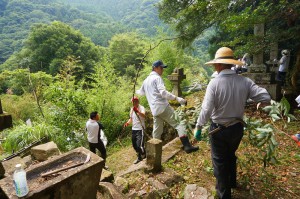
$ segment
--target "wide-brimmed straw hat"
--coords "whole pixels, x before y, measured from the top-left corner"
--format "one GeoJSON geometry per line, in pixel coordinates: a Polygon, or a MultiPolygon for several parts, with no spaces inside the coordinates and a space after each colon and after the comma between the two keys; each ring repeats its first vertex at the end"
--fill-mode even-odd
{"type": "Polygon", "coordinates": [[[226,47],[222,47],[218,49],[215,55],[215,59],[214,59],[210,61],[205,63],[205,65],[211,65],[219,63],[224,64],[231,64],[238,65],[242,65],[244,64],[240,61],[234,59],[233,52],[230,48],[226,47]]]}

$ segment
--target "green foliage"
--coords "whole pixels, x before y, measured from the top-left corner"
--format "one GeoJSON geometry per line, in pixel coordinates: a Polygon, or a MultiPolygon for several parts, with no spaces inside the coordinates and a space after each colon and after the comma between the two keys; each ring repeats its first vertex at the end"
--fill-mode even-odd
{"type": "Polygon", "coordinates": [[[62,64],[69,56],[72,56],[80,59],[80,63],[82,66],[85,73],[91,72],[93,67],[95,63],[101,60],[101,54],[100,49],[95,46],[90,40],[83,36],[80,32],[75,30],[69,26],[63,23],[59,22],[54,22],[49,25],[41,24],[34,26],[26,42],[26,50],[30,52],[28,56],[30,59],[27,64],[31,69],[33,71],[44,71],[48,73],[55,74],[59,71],[62,64]]]}
{"type": "Polygon", "coordinates": [[[19,122],[19,120],[25,121],[30,118],[30,119],[34,119],[40,117],[40,116],[37,105],[34,99],[32,94],[27,93],[21,96],[13,95],[1,95],[1,99],[3,110],[7,112],[12,115],[13,120],[14,124],[20,123],[19,122]]]}
{"type": "MultiPolygon", "coordinates": [[[[290,109],[290,105],[286,98],[283,96],[280,102],[273,101],[272,99],[271,104],[272,105],[264,107],[263,110],[269,113],[269,115],[272,119],[274,122],[278,120],[283,120],[283,122],[285,118],[287,118],[287,122],[289,122],[292,120],[296,120],[296,118],[291,114],[289,114],[290,109]]],[[[286,128],[286,123],[285,126],[286,128]]]]}
{"type": "Polygon", "coordinates": [[[45,136],[52,140],[56,140],[56,138],[59,134],[60,132],[58,128],[42,122],[38,122],[40,123],[33,123],[33,126],[28,126],[24,124],[13,128],[12,130],[8,129],[1,132],[2,135],[6,135],[6,139],[3,145],[6,152],[10,152],[15,151],[15,152],[28,145],[33,142],[38,140],[45,136]]]}
{"type": "Polygon", "coordinates": [[[299,31],[298,14],[300,10],[300,5],[299,1],[270,1],[266,0],[260,1],[232,1],[228,0],[206,1],[193,1],[185,0],[181,1],[173,0],[164,0],[158,4],[161,19],[170,24],[174,24],[175,29],[180,36],[179,43],[182,46],[188,46],[205,30],[214,26],[219,28],[225,37],[221,37],[217,42],[218,46],[227,46],[234,47],[238,54],[247,52],[251,54],[254,54],[263,49],[269,51],[267,47],[274,42],[278,42],[282,49],[285,48],[294,49],[296,53],[299,48],[299,31]],[[254,25],[260,23],[265,23],[265,30],[266,34],[262,37],[258,36],[253,36],[253,31],[254,25]]]}
{"type": "Polygon", "coordinates": [[[91,81],[92,79],[91,85],[92,89],[89,89],[87,96],[87,109],[88,113],[94,111],[98,111],[100,116],[100,122],[104,125],[105,129],[104,131],[107,137],[110,142],[114,140],[118,137],[121,132],[124,121],[128,119],[129,107],[131,106],[130,101],[131,95],[130,97],[131,91],[130,93],[131,86],[121,77],[117,76],[113,67],[105,58],[104,61],[96,66],[95,71],[90,77],[91,81]]]}
{"type": "Polygon", "coordinates": [[[2,92],[5,93],[8,88],[12,90],[14,94],[18,95],[22,95],[24,93],[30,93],[34,90],[37,93],[38,97],[39,97],[44,87],[45,87],[50,84],[52,80],[52,76],[45,73],[46,72],[39,71],[35,73],[30,73],[28,69],[16,69],[18,70],[10,71],[3,71],[0,75],[0,83],[2,92]]]}
{"type": "MultiPolygon", "coordinates": [[[[107,45],[110,38],[116,33],[124,31],[124,27],[119,23],[114,22],[108,15],[102,12],[91,12],[78,9],[68,5],[65,5],[65,0],[60,3],[56,0],[43,1],[21,0],[6,0],[0,2],[0,64],[6,61],[12,54],[21,50],[24,46],[23,40],[27,37],[31,26],[38,23],[48,24],[56,20],[68,24],[81,31],[86,36],[91,38],[93,42],[99,45],[107,45]]],[[[4,69],[11,69],[11,65],[6,65],[4,69]]],[[[82,0],[83,5],[87,3],[82,0]]]]}
{"type": "Polygon", "coordinates": [[[109,43],[109,52],[112,63],[116,71],[120,73],[120,74],[124,74],[128,66],[132,65],[136,68],[138,67],[145,52],[144,47],[145,47],[145,43],[139,35],[135,33],[131,32],[132,33],[128,33],[118,34],[113,36],[109,43]]]}

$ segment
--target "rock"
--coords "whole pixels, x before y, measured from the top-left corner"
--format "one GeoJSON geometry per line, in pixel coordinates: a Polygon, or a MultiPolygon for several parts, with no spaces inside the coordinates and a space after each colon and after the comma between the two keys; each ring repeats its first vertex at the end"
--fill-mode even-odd
{"type": "Polygon", "coordinates": [[[195,184],[188,184],[185,189],[184,192],[184,199],[209,199],[211,198],[211,194],[208,193],[207,189],[203,188],[204,187],[199,187],[195,184]]]}
{"type": "Polygon", "coordinates": [[[100,182],[113,182],[114,178],[113,173],[107,170],[103,169],[102,168],[102,173],[101,175],[100,182]]]}
{"type": "Polygon", "coordinates": [[[26,166],[28,167],[32,164],[32,160],[31,155],[30,155],[23,157],[23,160],[26,166]]]}
{"type": "Polygon", "coordinates": [[[184,181],[184,178],[178,174],[174,171],[170,169],[167,169],[166,167],[165,171],[157,175],[156,174],[156,179],[167,186],[170,187],[174,184],[177,183],[184,181]]]}
{"type": "Polygon", "coordinates": [[[133,191],[130,191],[129,195],[128,193],[127,196],[129,199],[134,199],[138,198],[138,194],[135,190],[131,190],[133,191]]]}
{"type": "MultiPolygon", "coordinates": [[[[99,187],[98,191],[102,194],[99,194],[102,196],[97,197],[97,199],[126,199],[127,197],[120,192],[119,191],[112,183],[106,182],[101,182],[99,183],[99,187]]],[[[98,196],[98,194],[96,195],[98,196]]]]}
{"type": "MultiPolygon", "coordinates": [[[[169,188],[164,184],[153,178],[148,178],[147,181],[154,189],[156,191],[151,191],[153,192],[157,192],[159,196],[165,195],[169,193],[169,188]]],[[[150,194],[150,195],[154,195],[152,194],[154,193],[150,194]]]]}
{"type": "Polygon", "coordinates": [[[52,141],[50,142],[36,146],[32,148],[31,149],[31,154],[36,160],[40,161],[44,161],[48,159],[50,157],[55,155],[59,155],[60,153],[60,152],[56,144],[52,141]]]}
{"type": "Polygon", "coordinates": [[[21,164],[23,169],[27,168],[27,167],[24,161],[21,157],[17,156],[18,157],[15,157],[11,159],[7,160],[3,162],[2,163],[3,166],[5,171],[5,176],[11,175],[15,171],[15,167],[17,164],[21,164]]]}
{"type": "Polygon", "coordinates": [[[127,180],[123,178],[118,176],[115,181],[114,184],[118,187],[119,187],[122,193],[127,193],[129,190],[129,184],[127,180]]]}

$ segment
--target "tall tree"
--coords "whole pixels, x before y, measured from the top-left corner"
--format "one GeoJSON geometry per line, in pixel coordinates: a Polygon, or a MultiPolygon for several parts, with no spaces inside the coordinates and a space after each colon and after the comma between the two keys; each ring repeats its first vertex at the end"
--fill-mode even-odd
{"type": "Polygon", "coordinates": [[[75,30],[69,26],[61,22],[56,21],[49,25],[45,24],[40,24],[33,27],[31,32],[29,35],[24,48],[18,56],[16,56],[17,61],[14,60],[17,65],[25,68],[30,67],[33,72],[39,71],[43,71],[55,75],[59,71],[64,62],[68,57],[72,56],[76,58],[80,61],[79,65],[82,66],[84,72],[88,73],[92,71],[94,66],[97,62],[101,60],[103,53],[91,40],[83,36],[80,32],[75,30]]]}
{"type": "MultiPolygon", "coordinates": [[[[213,25],[219,27],[229,36],[227,42],[234,38],[235,38],[233,45],[238,46],[245,43],[246,36],[249,34],[249,30],[253,30],[254,24],[261,23],[265,23],[267,28],[267,33],[273,31],[273,34],[266,34],[265,43],[266,45],[275,40],[281,42],[291,40],[297,41],[294,46],[299,46],[299,32],[300,26],[299,22],[300,2],[296,0],[275,1],[261,0],[253,0],[249,1],[239,0],[234,1],[230,0],[200,1],[202,0],[184,0],[180,1],[174,0],[163,0],[159,5],[160,16],[164,21],[174,25],[176,31],[181,35],[180,41],[183,46],[187,46],[192,42],[205,30],[213,25]],[[248,34],[244,35],[247,31],[248,34]]],[[[257,47],[255,38],[247,40],[253,52],[257,47]]]]}
{"type": "Polygon", "coordinates": [[[132,32],[130,33],[126,33],[118,34],[114,36],[113,37],[109,43],[109,51],[111,60],[113,65],[117,72],[124,73],[125,73],[127,67],[131,65],[138,67],[139,62],[140,63],[144,53],[145,42],[140,37],[138,34],[132,32]]]}

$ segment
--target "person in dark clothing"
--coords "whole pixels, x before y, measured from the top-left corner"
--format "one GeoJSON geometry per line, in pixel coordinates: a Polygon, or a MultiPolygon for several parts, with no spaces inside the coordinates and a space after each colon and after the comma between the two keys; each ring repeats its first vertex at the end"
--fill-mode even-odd
{"type": "Polygon", "coordinates": [[[211,120],[210,132],[209,136],[211,144],[211,154],[216,181],[216,189],[218,197],[222,199],[231,199],[231,188],[237,188],[236,173],[236,162],[237,158],[235,153],[238,148],[243,136],[244,125],[243,118],[246,102],[249,98],[257,102],[261,102],[267,104],[270,102],[271,98],[267,90],[257,85],[250,79],[235,73],[231,68],[234,65],[242,65],[242,62],[234,59],[233,52],[230,48],[222,47],[215,53],[215,59],[206,63],[206,65],[213,65],[218,74],[215,78],[210,81],[207,87],[204,99],[202,104],[202,108],[198,118],[195,131],[195,135],[201,135],[202,126],[211,120]]]}
{"type": "Polygon", "coordinates": [[[94,153],[96,153],[96,149],[98,149],[100,151],[102,159],[106,160],[107,155],[105,146],[101,139],[100,138],[101,134],[101,130],[105,129],[104,128],[103,126],[99,121],[100,117],[97,111],[90,113],[90,118],[87,122],[86,124],[87,136],[89,144],[90,151],[94,153]]]}

